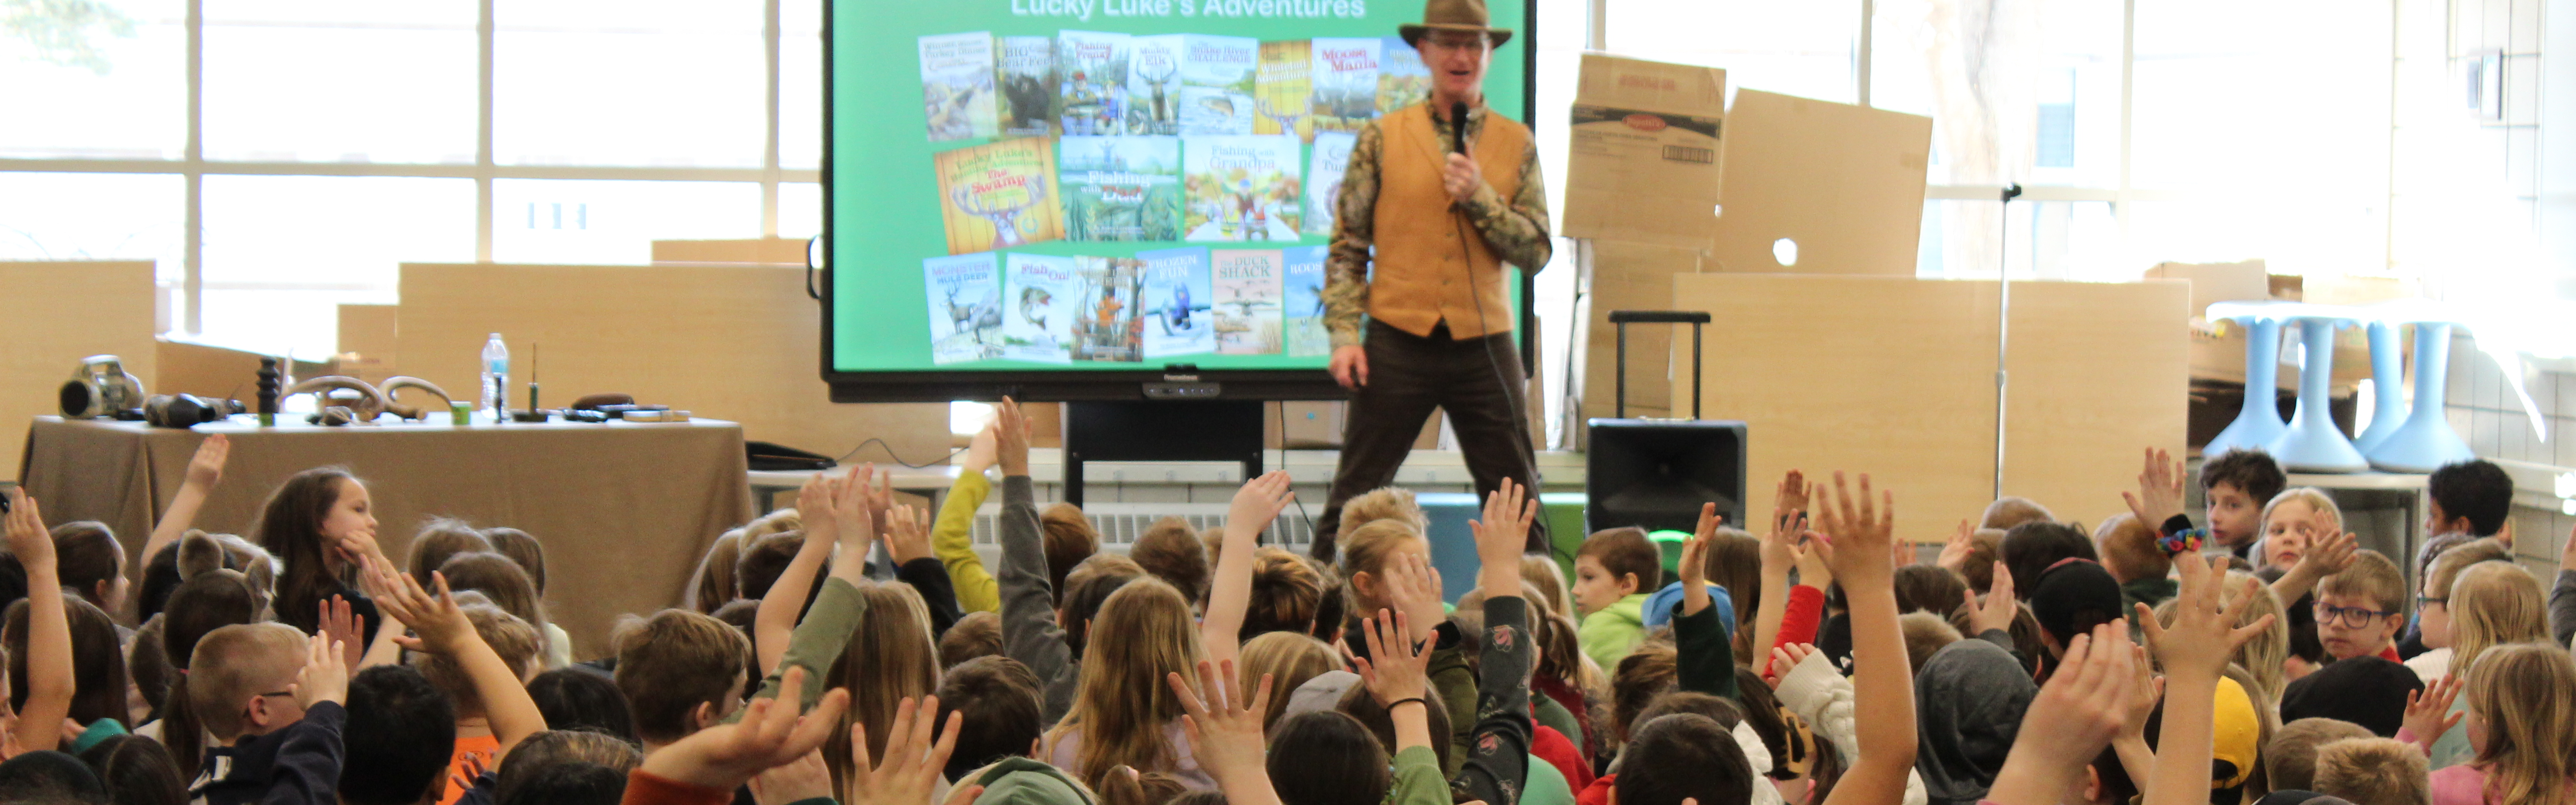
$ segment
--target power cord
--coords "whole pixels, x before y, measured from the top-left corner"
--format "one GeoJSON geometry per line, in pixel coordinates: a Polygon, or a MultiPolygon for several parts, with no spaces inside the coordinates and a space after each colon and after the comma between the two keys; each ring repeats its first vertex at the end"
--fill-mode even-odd
{"type": "MultiPolygon", "coordinates": [[[[1512,427],[1515,438],[1524,443],[1528,442],[1527,430],[1529,423],[1522,394],[1512,389],[1491,344],[1487,344],[1482,350],[1498,387],[1504,391],[1513,413],[1512,427]]],[[[1474,272],[1472,246],[1462,213],[1449,217],[1459,236],[1463,267],[1469,280],[1471,293],[1477,295],[1473,305],[1476,311],[1482,338],[1492,338],[1493,332],[1482,308],[1479,283],[1474,272]]],[[[1533,499],[1539,494],[1540,484],[1533,446],[1527,453],[1530,457],[1528,486],[1533,499]]],[[[1458,140],[1464,143],[1466,120],[1451,121],[1458,140]]],[[[1556,552],[1554,534],[1549,534],[1548,545],[1552,552],[1556,552]]],[[[1498,283],[1500,275],[1498,259],[1498,283]]]]}
{"type": "Polygon", "coordinates": [[[967,448],[958,448],[931,462],[916,464],[905,461],[883,438],[872,437],[863,441],[851,450],[835,460],[836,464],[845,463],[873,444],[883,450],[894,463],[913,469],[920,469],[944,463],[962,452],[967,448]]]}

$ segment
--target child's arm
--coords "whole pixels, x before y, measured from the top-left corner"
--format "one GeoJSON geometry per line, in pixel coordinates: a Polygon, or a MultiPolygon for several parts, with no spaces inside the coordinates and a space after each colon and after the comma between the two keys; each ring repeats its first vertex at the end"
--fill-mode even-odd
{"type": "MultiPolygon", "coordinates": [[[[1369,658],[1353,657],[1353,663],[1375,701],[1388,712],[1396,738],[1395,781],[1388,800],[1399,805],[1425,801],[1447,802],[1450,791],[1433,749],[1435,737],[1430,732],[1427,703],[1424,698],[1429,685],[1426,675],[1429,656],[1411,636],[1410,616],[1396,612],[1389,621],[1375,616],[1364,617],[1362,630],[1369,658]]],[[[1422,562],[1418,556],[1398,555],[1398,561],[1422,562]]]]}
{"type": "Polygon", "coordinates": [[[1213,575],[1209,604],[1200,628],[1208,659],[1222,664],[1237,658],[1241,641],[1240,634],[1251,593],[1253,566],[1259,538],[1294,495],[1287,472],[1275,471],[1247,481],[1233,498],[1224,530],[1224,546],[1213,575]]]}
{"type": "Polygon", "coordinates": [[[70,632],[58,574],[53,539],[44,524],[37,501],[21,487],[13,492],[14,504],[7,518],[7,542],[25,572],[28,592],[27,697],[12,731],[23,750],[52,750],[60,744],[63,723],[77,689],[70,632]]]}
{"type": "MultiPolygon", "coordinates": [[[[2137,495],[2123,492],[2122,496],[2139,525],[2155,530],[2160,536],[2169,532],[2175,518],[2184,516],[2185,484],[2187,474],[2183,462],[2173,460],[2165,450],[2146,447],[2142,472],[2138,479],[2140,489],[2137,495]]],[[[2188,528],[2187,518],[2181,526],[2188,528]]]]}
{"type": "Polygon", "coordinates": [[[1830,505],[1819,507],[1825,535],[1809,535],[1810,550],[1819,552],[1843,584],[1850,607],[1856,709],[1872,715],[1860,724],[1856,737],[1859,755],[1827,800],[1828,805],[1893,802],[1902,798],[1916,755],[1917,741],[1912,680],[1905,645],[1899,629],[1889,545],[1893,544],[1893,494],[1872,495],[1871,476],[1862,474],[1857,497],[1845,490],[1843,476],[1837,472],[1830,505]]]}
{"type": "Polygon", "coordinates": [[[1198,763],[1216,781],[1221,791],[1232,805],[1279,805],[1280,801],[1267,774],[1262,721],[1272,694],[1272,677],[1264,673],[1257,691],[1247,699],[1238,680],[1237,670],[1230,661],[1221,665],[1202,659],[1197,666],[1206,695],[1204,700],[1177,671],[1166,677],[1184,707],[1183,728],[1198,763]]]}
{"type": "MultiPolygon", "coordinates": [[[[796,623],[783,655],[749,698],[758,699],[780,695],[785,669],[798,668],[819,679],[842,653],[867,608],[857,585],[870,582],[865,579],[866,563],[875,519],[866,509],[874,504],[869,489],[850,489],[835,497],[833,518],[840,527],[834,541],[836,551],[829,576],[802,621],[796,623]]],[[[819,685],[806,691],[801,706],[811,707],[822,692],[819,685]]],[[[788,606],[792,613],[811,584],[807,582],[793,593],[795,603],[788,606]]],[[[772,598],[784,592],[773,587],[772,598]]],[[[745,712],[738,709],[732,718],[737,719],[745,712]]]]}
{"type": "Polygon", "coordinates": [[[846,691],[836,690],[810,696],[804,694],[806,674],[803,668],[789,665],[779,681],[779,696],[749,702],[736,721],[703,729],[648,756],[631,774],[622,801],[628,805],[672,805],[676,803],[707,803],[715,805],[732,801],[734,791],[763,771],[791,762],[817,750],[836,728],[848,700],[846,691]],[[809,714],[801,702],[809,697],[818,702],[809,714]]]}
{"type": "Polygon", "coordinates": [[[964,612],[988,611],[999,612],[999,594],[996,581],[972,548],[971,529],[976,513],[989,495],[992,486],[983,472],[998,462],[998,423],[989,423],[973,439],[960,466],[961,471],[942,503],[931,533],[933,550],[947,570],[958,602],[964,612]]]}
{"type": "Polygon", "coordinates": [[[511,668],[482,638],[457,604],[442,574],[432,572],[438,590],[434,598],[411,576],[371,562],[366,569],[374,585],[390,594],[377,600],[382,610],[420,633],[418,638],[396,638],[409,649],[452,657],[467,674],[499,746],[492,759],[498,763],[524,738],[547,728],[546,720],[522,683],[519,670],[511,668]]]}
{"type": "Polygon", "coordinates": [[[2251,586],[2234,596],[2224,596],[2224,575],[2213,571],[2196,552],[2184,552],[2173,559],[2181,576],[2174,626],[2162,627],[2144,604],[2136,606],[2138,622],[2166,671],[2165,700],[2161,732],[2151,776],[2142,787],[2144,805],[2184,805],[2206,801],[2213,748],[2215,690],[2221,674],[2235,648],[2268,628],[2274,617],[2268,614],[2242,627],[2230,628],[2255,591],[2251,586]]]}
{"type": "Polygon", "coordinates": [[[2321,535],[2313,545],[2309,553],[2300,557],[2291,570],[2270,585],[2270,589],[2284,605],[2293,604],[2309,594],[2322,579],[2348,568],[2353,562],[2357,548],[2357,534],[2344,533],[2321,535]]]}
{"type": "Polygon", "coordinates": [[[1673,621],[1677,646],[1677,677],[1681,689],[1737,699],[1732,641],[1719,622],[1705,580],[1705,563],[1714,532],[1723,519],[1716,514],[1716,503],[1704,503],[1693,538],[1686,544],[1679,564],[1683,596],[1682,604],[1673,621]]]}
{"type": "Polygon", "coordinates": [[[1003,502],[997,525],[1001,551],[998,583],[1004,655],[1027,665],[1041,683],[1041,726],[1052,726],[1069,711],[1079,680],[1079,669],[1056,619],[1055,604],[1028,467],[1027,421],[1014,399],[1006,397],[1001,403],[995,426],[998,440],[997,459],[1003,471],[1003,502]]]}
{"type": "MultiPolygon", "coordinates": [[[[1760,538],[1762,590],[1754,619],[1755,629],[1752,645],[1756,651],[1765,651],[1779,645],[1792,593],[1789,577],[1797,558],[1793,543],[1804,530],[1807,489],[1802,473],[1792,469],[1776,489],[1774,526],[1760,538]]],[[[1794,643],[1813,642],[1809,639],[1788,641],[1794,643]]]]}
{"type": "Polygon", "coordinates": [[[1534,640],[1528,627],[1527,602],[1522,599],[1519,559],[1526,545],[1527,529],[1537,514],[1538,500],[1507,478],[1487,499],[1482,520],[1470,522],[1480,559],[1479,588],[1485,595],[1485,632],[1479,662],[1479,720],[1471,740],[1471,753],[1452,782],[1453,795],[1492,803],[1513,803],[1526,780],[1532,729],[1528,696],[1534,640]]]}
{"type": "MultiPolygon", "coordinates": [[[[1454,623],[1449,621],[1441,601],[1442,584],[1437,570],[1420,554],[1398,553],[1390,555],[1380,571],[1393,612],[1403,613],[1408,632],[1416,643],[1424,644],[1431,687],[1438,692],[1450,717],[1451,733],[1434,738],[1450,743],[1453,764],[1466,758],[1476,718],[1478,683],[1465,658],[1464,642],[1454,623]]],[[[1442,778],[1455,768],[1443,769],[1442,778]]],[[[1358,613],[1367,616],[1381,613],[1358,613]]]]}
{"type": "Polygon", "coordinates": [[[190,529],[205,500],[221,479],[229,454],[228,436],[216,434],[208,437],[199,444],[183,478],[182,484],[150,534],[140,556],[147,561],[163,548],[174,543],[190,529]]]}
{"type": "Polygon", "coordinates": [[[940,561],[932,555],[927,512],[907,505],[893,507],[887,516],[888,528],[882,535],[887,554],[895,564],[897,579],[913,586],[924,602],[931,624],[934,641],[963,616],[950,577],[940,561]]]}
{"type": "Polygon", "coordinates": [[[826,471],[808,477],[799,493],[798,506],[804,534],[801,548],[762,599],[755,613],[754,640],[760,674],[772,673],[787,650],[815,577],[836,549],[841,526],[837,517],[842,497],[866,494],[852,486],[865,487],[875,472],[872,464],[851,470],[841,478],[835,480],[826,471]]]}
{"type": "Polygon", "coordinates": [[[2134,675],[2130,667],[2132,653],[2125,625],[2114,620],[2072,640],[2057,671],[2028,707],[2014,744],[1986,798],[2001,805],[2053,805],[2122,727],[2134,675]]]}
{"type": "Polygon", "coordinates": [[[337,785],[344,759],[342,736],[346,718],[345,699],[350,674],[345,662],[345,647],[320,636],[309,637],[307,661],[288,690],[305,712],[302,718],[280,731],[282,739],[273,762],[269,785],[259,803],[337,803],[337,785]]]}

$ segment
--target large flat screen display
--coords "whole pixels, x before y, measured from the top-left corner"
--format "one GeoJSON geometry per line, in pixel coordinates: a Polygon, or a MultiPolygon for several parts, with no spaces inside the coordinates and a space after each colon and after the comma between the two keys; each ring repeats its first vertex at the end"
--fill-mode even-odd
{"type": "MultiPolygon", "coordinates": [[[[827,21],[826,374],[838,399],[954,399],[1011,390],[1038,399],[1134,395],[1137,383],[1186,364],[1211,381],[1243,381],[1243,387],[1329,389],[1322,297],[1335,198],[1356,133],[1371,120],[1424,99],[1431,75],[1396,29],[1421,17],[1419,0],[833,0],[827,21]]],[[[1494,26],[1519,30],[1517,38],[1494,53],[1485,92],[1494,111],[1526,121],[1528,42],[1525,6],[1509,0],[1493,7],[1494,26]]]]}

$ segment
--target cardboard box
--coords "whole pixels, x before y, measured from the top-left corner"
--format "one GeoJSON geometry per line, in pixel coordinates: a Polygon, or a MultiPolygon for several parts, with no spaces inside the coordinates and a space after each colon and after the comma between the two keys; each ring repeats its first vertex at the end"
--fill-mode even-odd
{"type": "Polygon", "coordinates": [[[1917,270],[1932,120],[1923,116],[1742,89],[1729,110],[1723,211],[1714,222],[1709,272],[1914,276],[1917,270]],[[1775,244],[1783,239],[1795,243],[1793,264],[1775,259],[1775,244]]]}
{"type": "MultiPolygon", "coordinates": [[[[1702,253],[1692,250],[1616,241],[1591,241],[1590,289],[1584,298],[1586,327],[1582,373],[1585,380],[1582,412],[1585,418],[1614,416],[1618,385],[1617,352],[1618,328],[1607,320],[1610,312],[1620,310],[1672,310],[1673,275],[1699,272],[1702,253]]],[[[1672,385],[1676,363],[1674,343],[1687,340],[1687,325],[1639,324],[1628,326],[1627,400],[1630,416],[1660,416],[1672,406],[1672,385]]]]}
{"type": "Polygon", "coordinates": [[[1603,239],[1694,249],[1707,248],[1722,186],[1725,104],[1724,70],[1587,53],[1582,56],[1578,93],[1572,108],[1572,124],[1561,234],[1566,237],[1603,239]]]}

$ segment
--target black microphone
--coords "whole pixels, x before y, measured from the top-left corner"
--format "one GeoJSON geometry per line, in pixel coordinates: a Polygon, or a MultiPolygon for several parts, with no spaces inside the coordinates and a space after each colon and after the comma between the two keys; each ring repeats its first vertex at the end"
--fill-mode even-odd
{"type": "Polygon", "coordinates": [[[1468,109],[1467,105],[1462,101],[1453,101],[1450,107],[1451,114],[1452,132],[1452,153],[1467,154],[1464,142],[1464,127],[1468,109]]]}

